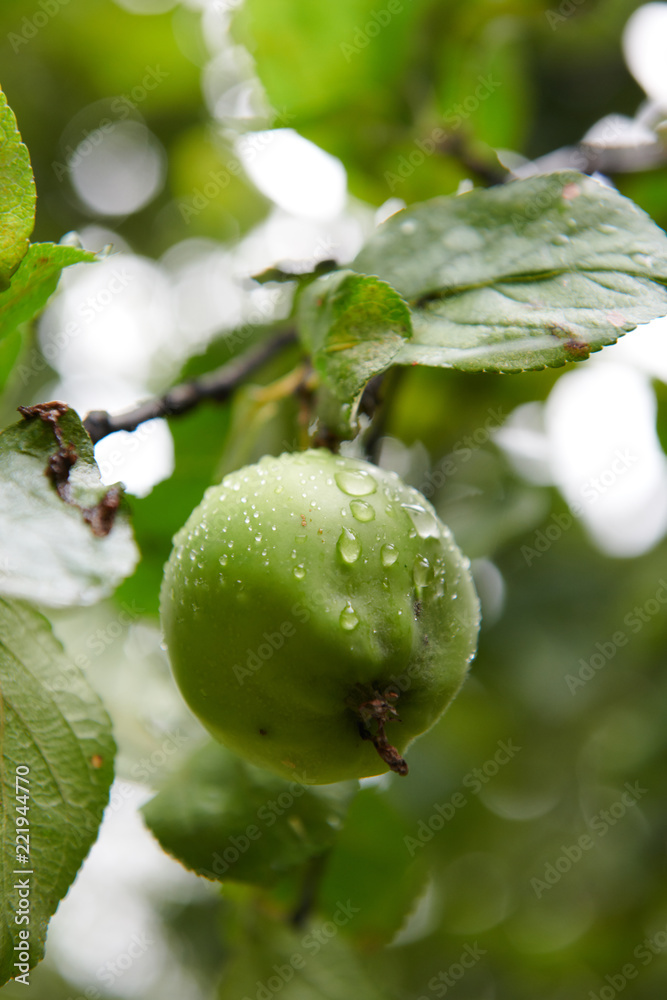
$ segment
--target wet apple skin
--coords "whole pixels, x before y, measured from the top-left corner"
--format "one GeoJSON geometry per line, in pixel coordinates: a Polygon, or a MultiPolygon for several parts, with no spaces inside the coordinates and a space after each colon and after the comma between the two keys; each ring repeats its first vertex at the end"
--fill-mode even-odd
{"type": "Polygon", "coordinates": [[[226,476],[220,485],[210,488],[177,536],[165,572],[161,600],[163,630],[175,679],[188,705],[215,738],[250,761],[283,776],[312,785],[379,774],[389,769],[369,740],[363,738],[356,706],[375,693],[399,692],[396,706],[400,719],[386,724],[387,738],[400,752],[435,723],[460,688],[475,650],[479,621],[479,606],[467,561],[425,497],[397,477],[368,463],[317,450],[266,458],[226,476]]]}

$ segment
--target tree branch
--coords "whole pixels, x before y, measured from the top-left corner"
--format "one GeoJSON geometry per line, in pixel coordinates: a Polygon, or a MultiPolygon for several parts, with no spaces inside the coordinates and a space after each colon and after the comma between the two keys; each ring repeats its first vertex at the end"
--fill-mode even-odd
{"type": "Polygon", "coordinates": [[[108,435],[120,430],[133,431],[142,423],[160,417],[181,415],[196,407],[202,400],[209,399],[224,402],[243,381],[286,347],[296,342],[297,336],[295,330],[288,330],[263,343],[225,365],[196,379],[171,388],[163,396],[148,400],[130,410],[114,415],[102,410],[90,411],[83,422],[94,444],[108,435]]]}
{"type": "Polygon", "coordinates": [[[548,173],[563,170],[575,170],[587,174],[597,172],[611,176],[622,174],[652,170],[664,165],[667,159],[667,154],[662,143],[657,140],[652,144],[630,146],[606,147],[599,144],[582,142],[577,145],[559,148],[517,169],[514,173],[519,177],[529,176],[535,173],[548,173]]]}

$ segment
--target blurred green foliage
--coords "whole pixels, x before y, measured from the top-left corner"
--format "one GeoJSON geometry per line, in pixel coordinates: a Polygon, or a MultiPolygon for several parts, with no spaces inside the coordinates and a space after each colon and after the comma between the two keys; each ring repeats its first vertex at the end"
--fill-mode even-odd
{"type": "MultiPolygon", "coordinates": [[[[559,1000],[617,995],[653,1000],[665,992],[667,909],[667,689],[665,612],[640,616],[667,578],[667,543],[636,559],[611,559],[599,553],[576,520],[532,560],[524,552],[565,507],[555,491],[521,481],[489,440],[450,474],[431,498],[471,558],[493,560],[504,580],[505,608],[487,619],[469,681],[441,724],[413,747],[409,780],[395,779],[359,793],[343,834],[316,876],[316,888],[287,880],[270,891],[226,887],[213,916],[210,901],[162,916],[176,951],[200,970],[203,996],[242,999],[298,953],[306,956],[305,972],[274,990],[286,1000],[351,996],[422,1000],[451,994],[459,1000],[559,1000]],[[286,926],[305,892],[316,929],[349,900],[357,911],[321,949],[303,946],[308,926],[286,926]],[[579,686],[571,681],[597,655],[605,660],[579,686]],[[611,635],[625,630],[629,641],[608,654],[611,635]],[[637,973],[619,988],[622,968],[630,962],[637,973]],[[207,933],[191,938],[200,917],[207,933]]],[[[453,191],[494,164],[496,147],[535,157],[576,141],[604,114],[633,114],[644,96],[621,59],[620,36],[637,0],[586,0],[553,25],[546,15],[560,7],[543,0],[404,0],[385,28],[369,38],[364,26],[388,3],[356,0],[326,4],[301,0],[249,0],[232,27],[239,44],[247,43],[277,116],[344,162],[351,194],[377,208],[393,195],[410,203],[453,191]],[[430,156],[392,189],[387,179],[422,141],[444,127],[447,115],[462,117],[454,132],[465,148],[430,156]],[[476,90],[480,76],[498,82],[465,118],[454,109],[476,90]]],[[[37,4],[4,0],[0,12],[0,75],[32,159],[38,194],[36,239],[57,241],[64,232],[96,222],[111,225],[136,253],[157,257],[180,240],[202,235],[228,246],[268,214],[269,203],[243,174],[233,176],[190,222],[178,207],[232,158],[230,138],[213,125],[201,93],[207,55],[197,11],[184,5],[158,16],[134,16],[110,0],[71,0],[31,34],[37,4]],[[117,220],[96,219],[85,209],[58,164],[156,66],[168,75],[133,108],[167,151],[167,180],[162,192],[141,211],[117,220]]],[[[297,406],[289,399],[263,412],[246,389],[229,406],[208,406],[171,423],[176,443],[176,472],[146,498],[133,500],[135,530],[144,559],[117,599],[136,600],[153,622],[161,570],[174,531],[224,468],[297,441],[297,406]]],[[[510,377],[416,369],[402,370],[391,379],[384,431],[411,449],[407,477],[418,486],[495,412],[506,416],[520,403],[545,399],[560,373],[552,370],[510,377]]],[[[613,179],[663,227],[667,224],[667,173],[663,169],[613,179]]],[[[31,995],[38,1000],[75,998],[79,987],[62,980],[48,963],[32,973],[31,995]]],[[[46,376],[38,373],[32,382],[10,385],[4,406],[33,402],[46,376]]],[[[146,695],[137,668],[125,700],[130,715],[146,695]]],[[[21,347],[9,339],[0,353],[0,384],[21,347]]],[[[665,444],[665,388],[659,385],[659,428],[665,444]]],[[[19,985],[4,987],[7,998],[24,996],[19,985]]],[[[283,374],[279,365],[265,371],[264,381],[283,374]]],[[[34,349],[26,330],[24,351],[34,349]]]]}

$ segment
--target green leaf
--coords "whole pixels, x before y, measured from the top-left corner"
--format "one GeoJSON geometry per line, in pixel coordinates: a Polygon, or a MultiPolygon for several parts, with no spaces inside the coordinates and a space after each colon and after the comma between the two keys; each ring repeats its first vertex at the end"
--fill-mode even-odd
{"type": "Polygon", "coordinates": [[[48,621],[25,603],[0,600],[0,818],[0,985],[27,970],[16,967],[18,945],[23,943],[20,931],[29,931],[29,967],[33,967],[43,956],[47,925],[96,838],[113,777],[114,743],[109,719],[101,703],[54,636],[48,621]],[[21,916],[28,911],[29,923],[21,921],[21,916]]]}
{"type": "Polygon", "coordinates": [[[36,203],[36,190],[28,150],[22,142],[14,114],[8,105],[4,94],[0,88],[0,289],[6,288],[10,277],[27,251],[29,237],[33,229],[36,203]]]}
{"type": "Polygon", "coordinates": [[[300,336],[312,354],[315,366],[341,401],[348,404],[358,397],[367,381],[374,375],[388,368],[412,333],[409,309],[404,301],[389,284],[376,278],[342,270],[320,277],[305,288],[299,303],[298,321],[300,336]]]}
{"type": "Polygon", "coordinates": [[[217,1000],[269,1000],[279,992],[281,1000],[386,1000],[390,993],[379,988],[350,946],[340,933],[341,928],[348,926],[352,933],[359,912],[354,900],[340,897],[334,919],[323,923],[315,920],[306,928],[297,932],[275,920],[258,913],[245,914],[244,925],[230,934],[235,951],[226,967],[217,1000]]]}
{"type": "Polygon", "coordinates": [[[271,886],[285,872],[324,852],[335,839],[344,803],[337,796],[312,790],[297,781],[288,782],[249,765],[220,745],[210,742],[193,754],[163,788],[143,809],[146,822],[164,849],[186,867],[211,880],[244,882],[271,886]]]}
{"type": "Polygon", "coordinates": [[[127,514],[123,508],[121,486],[107,488],[101,484],[91,442],[78,416],[62,404],[45,404],[28,411],[28,417],[6,429],[0,436],[0,549],[3,555],[3,566],[0,575],[0,593],[51,606],[90,604],[109,594],[134,567],[137,555],[127,514]]]}
{"type": "Polygon", "coordinates": [[[330,4],[310,4],[306,9],[300,0],[247,0],[237,17],[237,31],[250,36],[248,40],[263,84],[274,107],[282,113],[283,123],[299,125],[301,121],[316,120],[354,100],[355,109],[381,105],[389,99],[386,86],[400,76],[411,56],[411,31],[420,12],[426,5],[425,0],[413,0],[409,3],[393,1],[380,11],[375,0],[343,0],[330,4]]]}
{"type": "Polygon", "coordinates": [[[640,324],[667,313],[667,237],[642,210],[612,189],[576,172],[562,172],[425,202],[394,215],[381,226],[350,266],[358,272],[376,274],[394,287],[411,305],[414,337],[394,359],[401,364],[417,363],[473,371],[512,372],[558,366],[585,358],[640,324]]]}
{"type": "Polygon", "coordinates": [[[324,913],[332,918],[341,899],[351,898],[360,909],[350,929],[356,940],[374,948],[389,941],[403,924],[424,885],[426,874],[420,861],[413,862],[404,840],[408,830],[386,797],[369,788],[361,791],[350,806],[345,825],[328,859],[319,894],[319,903],[324,913]]]}
{"type": "Polygon", "coordinates": [[[93,262],[97,259],[95,253],[73,246],[58,244],[45,243],[41,244],[31,244],[14,275],[8,288],[0,294],[0,339],[8,335],[21,323],[30,320],[41,311],[56,288],[63,268],[77,263],[93,262]]]}
{"type": "Polygon", "coordinates": [[[3,340],[0,340],[0,391],[4,388],[21,351],[23,344],[23,338],[19,329],[13,331],[10,335],[3,340]]]}

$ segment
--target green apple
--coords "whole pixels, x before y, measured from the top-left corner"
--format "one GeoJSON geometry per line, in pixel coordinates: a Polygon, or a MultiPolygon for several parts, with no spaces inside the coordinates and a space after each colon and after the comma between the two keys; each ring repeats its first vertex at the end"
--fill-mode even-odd
{"type": "Polygon", "coordinates": [[[390,769],[405,774],[404,748],[436,722],[461,686],[475,650],[479,623],[479,606],[466,559],[426,498],[391,473],[364,462],[319,449],[261,460],[226,476],[220,485],[210,488],[177,536],[165,571],[161,599],[162,624],[174,676],[187,704],[215,738],[250,761],[284,777],[314,784],[378,775],[390,769]]]}

